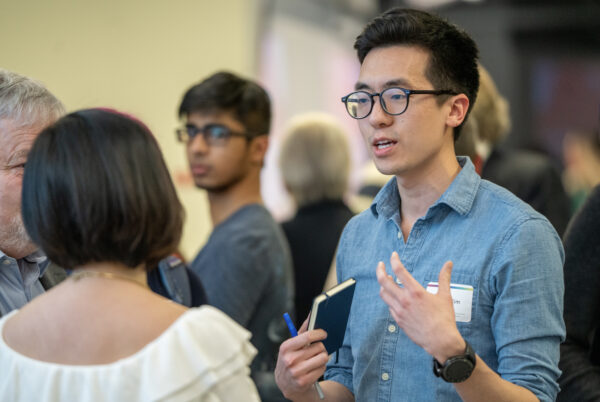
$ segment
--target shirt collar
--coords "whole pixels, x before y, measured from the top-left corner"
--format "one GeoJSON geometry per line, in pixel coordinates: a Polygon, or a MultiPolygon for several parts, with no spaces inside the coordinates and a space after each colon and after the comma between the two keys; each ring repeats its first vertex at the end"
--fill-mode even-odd
{"type": "MultiPolygon", "coordinates": [[[[34,264],[39,267],[40,271],[40,278],[44,273],[48,265],[48,260],[46,255],[40,250],[37,250],[32,253],[22,258],[22,260],[26,261],[27,263],[34,264]]],[[[4,260],[5,258],[9,258],[14,260],[13,258],[7,255],[2,251],[0,249],[0,260],[4,260]]]]}
{"type": "MultiPolygon", "coordinates": [[[[481,179],[477,174],[473,164],[469,158],[462,156],[457,156],[457,160],[462,169],[460,171],[448,188],[442,195],[429,209],[427,215],[439,205],[444,204],[448,206],[461,215],[467,214],[470,210],[473,204],[481,179]]],[[[395,176],[387,182],[374,199],[370,207],[371,212],[376,216],[380,214],[386,218],[390,218],[393,214],[397,213],[401,200],[398,191],[395,176]]]]}

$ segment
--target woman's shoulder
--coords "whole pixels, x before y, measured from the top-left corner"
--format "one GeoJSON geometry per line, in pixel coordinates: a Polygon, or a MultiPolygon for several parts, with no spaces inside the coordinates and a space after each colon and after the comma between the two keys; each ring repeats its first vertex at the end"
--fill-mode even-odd
{"type": "Polygon", "coordinates": [[[201,307],[189,309],[158,339],[147,347],[139,361],[143,374],[141,384],[153,397],[181,392],[188,394],[202,395],[226,378],[242,372],[249,374],[249,365],[257,352],[249,341],[251,334],[218,309],[210,306],[201,307]],[[161,366],[160,374],[155,370],[161,366]]]}
{"type": "MultiPolygon", "coordinates": [[[[218,384],[230,376],[242,374],[249,375],[249,364],[257,352],[249,341],[251,334],[219,310],[209,306],[188,309],[157,338],[133,355],[110,364],[81,366],[64,365],[38,361],[8,350],[13,353],[0,353],[0,372],[9,367],[14,376],[4,376],[7,382],[0,380],[0,399],[10,395],[30,396],[43,401],[50,401],[43,396],[44,390],[53,389],[55,395],[60,395],[60,400],[94,401],[99,400],[163,400],[185,400],[207,394],[218,384]],[[26,376],[15,379],[17,373],[30,373],[26,376]],[[28,382],[27,378],[36,379],[28,382]]],[[[7,348],[6,344],[0,340],[0,348],[7,348]]],[[[7,316],[0,321],[0,328],[6,320],[7,316]]],[[[19,397],[15,400],[26,400],[19,397]]]]}

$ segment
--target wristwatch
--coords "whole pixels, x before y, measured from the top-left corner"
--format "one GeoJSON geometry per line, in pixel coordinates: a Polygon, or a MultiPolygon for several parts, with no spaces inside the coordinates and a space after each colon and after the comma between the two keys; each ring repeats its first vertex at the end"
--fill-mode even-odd
{"type": "Polygon", "coordinates": [[[454,383],[462,382],[468,379],[472,373],[475,367],[476,361],[475,353],[469,343],[465,341],[466,347],[464,354],[455,356],[448,358],[443,365],[434,358],[433,361],[433,371],[436,376],[442,378],[445,382],[454,383]]]}

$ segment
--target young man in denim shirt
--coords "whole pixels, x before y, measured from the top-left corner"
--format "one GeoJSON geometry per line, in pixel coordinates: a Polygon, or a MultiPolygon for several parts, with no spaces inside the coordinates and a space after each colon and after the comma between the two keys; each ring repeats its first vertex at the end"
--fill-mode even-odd
{"type": "Polygon", "coordinates": [[[349,222],[341,238],[337,259],[338,282],[354,276],[357,284],[344,343],[337,355],[329,361],[321,341],[326,335],[323,330],[307,331],[305,323],[299,336],[282,343],[275,377],[285,396],[294,401],[319,400],[313,384],[325,371],[325,381],[320,383],[328,401],[433,401],[474,400],[515,401],[555,400],[557,390],[559,346],[565,335],[562,307],[564,289],[562,271],[564,255],[559,237],[546,219],[505,189],[480,179],[469,159],[455,156],[454,141],[475,100],[478,87],[477,48],[471,37],[438,17],[416,10],[392,9],[370,22],[355,43],[362,69],[354,92],[342,99],[350,116],[356,119],[377,168],[384,174],[395,175],[376,197],[370,208],[349,222]]]}

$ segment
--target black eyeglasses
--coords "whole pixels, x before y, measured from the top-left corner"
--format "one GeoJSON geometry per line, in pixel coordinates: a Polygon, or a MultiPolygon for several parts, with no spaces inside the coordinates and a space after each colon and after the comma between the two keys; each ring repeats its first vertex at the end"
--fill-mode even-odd
{"type": "Polygon", "coordinates": [[[188,143],[194,139],[199,134],[201,133],[206,143],[210,145],[224,145],[230,137],[239,137],[252,138],[256,136],[256,134],[237,132],[224,125],[218,124],[208,124],[200,128],[190,124],[186,124],[185,126],[176,130],[177,138],[180,142],[188,143]]]}
{"type": "Polygon", "coordinates": [[[359,91],[353,92],[348,95],[341,98],[341,101],[345,104],[348,114],[355,119],[362,119],[368,116],[372,111],[374,104],[374,97],[378,96],[383,110],[390,115],[399,115],[403,113],[407,110],[410,96],[418,94],[447,95],[457,95],[456,91],[448,90],[413,90],[397,87],[390,87],[378,93],[369,93],[365,91],[359,91]]]}

